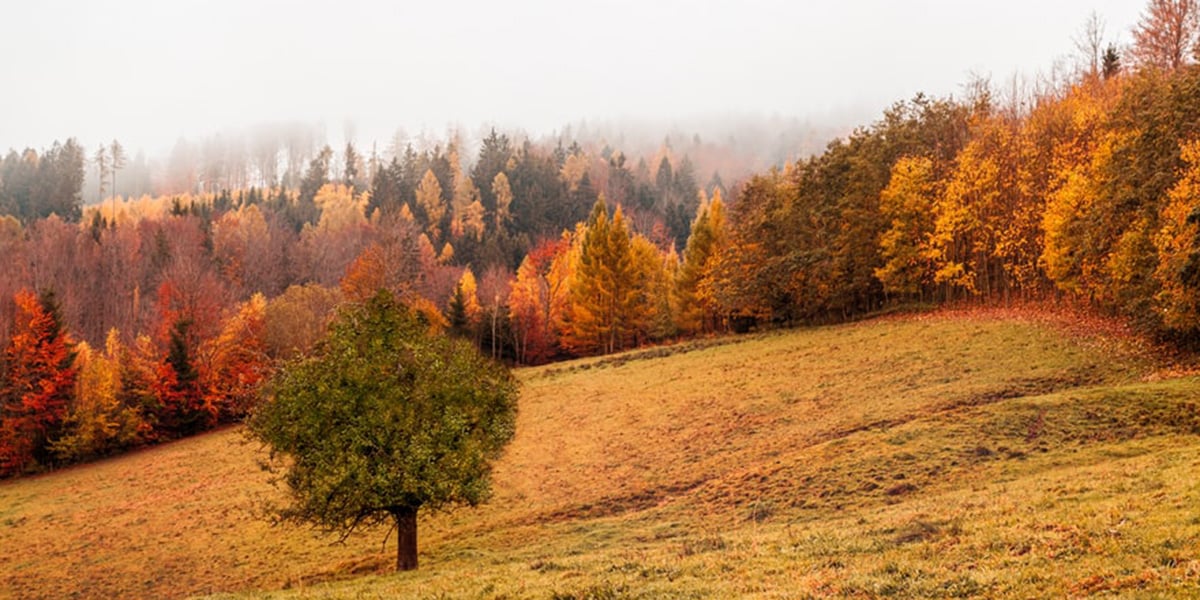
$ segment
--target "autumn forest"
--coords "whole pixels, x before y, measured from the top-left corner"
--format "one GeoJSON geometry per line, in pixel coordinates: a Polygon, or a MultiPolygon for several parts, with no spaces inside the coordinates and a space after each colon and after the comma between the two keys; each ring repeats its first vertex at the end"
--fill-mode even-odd
{"type": "Polygon", "coordinates": [[[956,97],[918,96],[895,104],[876,120],[807,155],[746,173],[734,150],[687,136],[668,136],[655,150],[628,149],[600,137],[533,139],[492,129],[471,151],[459,136],[386,150],[274,143],[213,156],[179,154],[168,175],[152,180],[142,159],[135,170],[119,142],[84,149],[73,138],[42,149],[11,150],[0,163],[0,343],[0,476],[23,474],[193,434],[244,418],[278,364],[311,351],[337,305],[390,289],[431,328],[472,341],[487,356],[525,366],[724,332],[846,320],[895,307],[955,302],[1068,301],[1129,319],[1144,331],[1179,344],[1193,344],[1200,329],[1200,75],[1195,14],[1174,39],[1162,32],[1173,25],[1150,10],[1127,49],[1093,43],[1084,64],[1069,76],[1007,87],[976,79],[956,97]]]}

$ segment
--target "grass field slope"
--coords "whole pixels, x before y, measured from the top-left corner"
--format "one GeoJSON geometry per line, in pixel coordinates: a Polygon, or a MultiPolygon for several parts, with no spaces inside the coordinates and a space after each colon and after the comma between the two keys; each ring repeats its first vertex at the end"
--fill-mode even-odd
{"type": "Polygon", "coordinates": [[[236,428],[45,476],[0,483],[0,597],[111,597],[264,596],[284,598],[551,598],[1066,597],[1200,597],[1200,378],[1172,375],[1148,348],[1112,329],[1025,314],[939,312],[816,329],[710,340],[520,371],[523,387],[516,437],[496,469],[494,498],[483,507],[422,518],[420,572],[391,575],[395,547],[382,548],[384,530],[365,531],[340,544],[309,529],[271,525],[260,515],[262,503],[278,496],[257,464],[260,453],[236,428]]]}

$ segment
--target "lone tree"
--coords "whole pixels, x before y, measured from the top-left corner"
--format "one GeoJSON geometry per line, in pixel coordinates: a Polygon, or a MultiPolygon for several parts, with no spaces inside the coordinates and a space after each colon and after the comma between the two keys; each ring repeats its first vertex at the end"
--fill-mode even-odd
{"type": "Polygon", "coordinates": [[[398,531],[397,570],[417,568],[417,513],[420,508],[435,510],[458,504],[477,505],[490,493],[490,465],[514,434],[517,383],[506,368],[485,358],[468,343],[430,333],[414,312],[397,302],[392,293],[382,290],[364,303],[343,307],[313,356],[290,361],[273,380],[270,398],[248,420],[251,434],[271,447],[272,467],[282,467],[292,503],[280,511],[283,519],[311,523],[346,537],[360,526],[392,522],[398,531]]]}

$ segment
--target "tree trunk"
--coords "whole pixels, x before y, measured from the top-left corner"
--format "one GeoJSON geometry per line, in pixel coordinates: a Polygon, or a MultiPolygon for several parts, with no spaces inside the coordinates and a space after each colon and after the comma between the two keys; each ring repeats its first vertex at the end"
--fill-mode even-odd
{"type": "Polygon", "coordinates": [[[397,528],[397,561],[396,565],[397,571],[415,570],[418,566],[417,545],[417,509],[404,507],[392,512],[397,528]]]}

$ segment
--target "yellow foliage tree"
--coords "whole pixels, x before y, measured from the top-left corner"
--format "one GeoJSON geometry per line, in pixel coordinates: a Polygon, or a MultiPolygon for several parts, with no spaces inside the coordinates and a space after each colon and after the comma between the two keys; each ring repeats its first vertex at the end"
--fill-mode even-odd
{"type": "Polygon", "coordinates": [[[365,210],[370,195],[366,192],[356,195],[351,187],[340,184],[325,184],[319,189],[314,197],[314,203],[321,211],[318,228],[329,230],[342,230],[366,224],[365,210]]]}
{"type": "Polygon", "coordinates": [[[118,330],[114,329],[108,333],[104,352],[93,350],[85,341],[76,346],[76,365],[79,369],[75,397],[64,423],[66,433],[52,443],[52,450],[62,459],[71,462],[103,456],[142,442],[144,434],[148,433],[148,426],[138,406],[125,404],[120,397],[123,348],[118,330]]]}
{"type": "Polygon", "coordinates": [[[447,210],[442,195],[442,188],[433,172],[430,168],[424,175],[416,190],[415,195],[417,205],[424,211],[428,221],[426,230],[431,240],[439,240],[441,222],[447,210]]]}
{"type": "Polygon", "coordinates": [[[880,194],[880,211],[890,224],[881,236],[879,244],[884,265],[873,272],[888,293],[917,297],[923,290],[925,285],[933,280],[932,250],[930,244],[934,229],[933,209],[938,196],[935,184],[932,161],[927,157],[902,157],[892,168],[889,184],[880,194]]]}
{"type": "Polygon", "coordinates": [[[1200,139],[1186,144],[1181,149],[1181,157],[1187,166],[1176,184],[1169,192],[1160,217],[1161,228],[1153,238],[1159,260],[1155,275],[1161,288],[1155,299],[1157,307],[1165,324],[1176,331],[1190,332],[1200,328],[1200,139]]]}
{"type": "Polygon", "coordinates": [[[630,233],[621,208],[617,208],[610,221],[603,196],[595,204],[580,246],[579,261],[570,285],[570,326],[563,333],[563,344],[577,353],[612,353],[636,341],[637,334],[645,325],[647,314],[645,283],[639,276],[630,233]]]}
{"type": "Polygon", "coordinates": [[[553,330],[559,338],[571,328],[571,287],[578,269],[583,240],[586,235],[587,227],[586,223],[577,223],[574,233],[564,231],[562,242],[566,247],[565,251],[555,255],[546,274],[549,302],[548,312],[553,330]]]}
{"type": "Polygon", "coordinates": [[[481,313],[482,309],[478,299],[478,286],[477,279],[470,268],[465,268],[456,287],[461,290],[464,314],[468,322],[472,323],[476,321],[481,313]]]}
{"type": "Polygon", "coordinates": [[[725,212],[720,190],[714,188],[712,200],[704,199],[693,222],[681,264],[678,269],[671,295],[675,314],[675,325],[681,332],[691,334],[706,330],[710,331],[715,328],[718,307],[715,298],[702,292],[702,283],[707,278],[715,257],[724,252],[728,242],[725,212]]]}
{"type": "Polygon", "coordinates": [[[513,199],[513,194],[509,180],[507,176],[504,172],[499,172],[492,181],[492,189],[496,203],[495,222],[497,229],[501,228],[511,219],[511,206],[513,199]]]}
{"type": "Polygon", "coordinates": [[[467,234],[476,239],[482,238],[484,224],[484,212],[479,191],[472,179],[459,168],[456,155],[452,164],[454,168],[454,190],[452,203],[453,217],[451,226],[453,235],[457,238],[467,234]]]}

